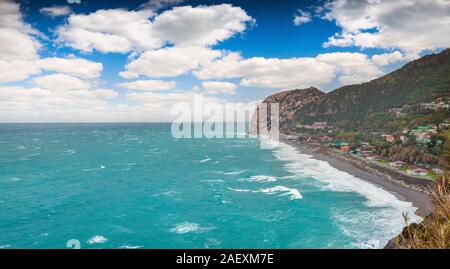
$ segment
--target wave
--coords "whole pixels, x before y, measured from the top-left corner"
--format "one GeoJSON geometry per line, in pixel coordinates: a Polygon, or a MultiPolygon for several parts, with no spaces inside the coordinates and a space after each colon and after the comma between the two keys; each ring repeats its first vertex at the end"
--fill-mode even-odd
{"type": "Polygon", "coordinates": [[[277,194],[277,193],[281,194],[278,196],[289,196],[289,199],[292,200],[302,199],[303,197],[299,190],[296,189],[283,186],[274,186],[276,187],[268,188],[264,188],[257,190],[241,189],[227,188],[230,190],[235,192],[239,192],[260,193],[264,193],[270,195],[277,194]]]}
{"type": "Polygon", "coordinates": [[[94,236],[87,241],[88,244],[102,244],[107,242],[108,240],[108,239],[101,235],[97,235],[95,236],[94,236]]]}
{"type": "Polygon", "coordinates": [[[77,153],[78,152],[74,149],[70,149],[70,150],[65,151],[63,155],[67,156],[72,155],[77,153]]]}
{"type": "Polygon", "coordinates": [[[124,245],[118,248],[123,249],[136,249],[143,248],[143,246],[134,246],[124,245]]]}
{"type": "Polygon", "coordinates": [[[207,158],[203,159],[198,162],[203,163],[204,163],[208,162],[212,160],[211,158],[207,158]]]}
{"type": "Polygon", "coordinates": [[[264,175],[254,175],[256,176],[251,176],[251,177],[246,179],[246,180],[256,182],[274,182],[278,179],[272,176],[264,175]]]}
{"type": "Polygon", "coordinates": [[[201,182],[210,183],[222,183],[225,181],[221,179],[211,179],[209,180],[201,180],[201,182]]]}
{"type": "Polygon", "coordinates": [[[193,232],[196,233],[205,232],[214,229],[214,227],[203,227],[196,223],[188,222],[183,222],[176,225],[172,228],[171,227],[170,232],[178,234],[184,234],[193,232]]]}
{"type": "Polygon", "coordinates": [[[238,175],[243,173],[247,171],[244,170],[237,170],[239,171],[225,172],[222,174],[226,175],[238,175]]]}
{"type": "Polygon", "coordinates": [[[285,187],[286,186],[276,186],[272,188],[261,189],[260,191],[264,193],[270,194],[283,193],[279,196],[289,196],[290,201],[291,200],[302,199],[303,197],[299,191],[297,189],[285,187]]]}
{"type": "Polygon", "coordinates": [[[319,187],[325,190],[337,192],[353,192],[363,196],[366,200],[363,205],[370,208],[379,209],[375,211],[359,210],[353,210],[345,212],[334,212],[334,218],[340,223],[340,227],[343,232],[357,241],[352,245],[355,247],[371,247],[378,248],[384,246],[389,239],[400,233],[405,225],[403,215],[405,214],[409,217],[409,222],[418,222],[423,221],[421,217],[415,214],[417,209],[411,202],[403,201],[393,194],[377,186],[335,168],[325,161],[317,160],[312,156],[300,153],[295,147],[280,142],[273,152],[278,159],[285,162],[284,167],[299,178],[306,178],[315,180],[319,183],[319,187]],[[370,227],[376,227],[371,230],[370,227]]]}

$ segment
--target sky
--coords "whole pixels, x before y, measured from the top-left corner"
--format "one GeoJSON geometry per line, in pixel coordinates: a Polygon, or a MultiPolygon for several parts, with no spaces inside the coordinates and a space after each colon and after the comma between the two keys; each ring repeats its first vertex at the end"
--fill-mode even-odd
{"type": "Polygon", "coordinates": [[[260,0],[196,1],[170,0],[115,1],[101,0],[62,0],[56,1],[0,0],[0,122],[159,122],[172,120],[171,109],[177,103],[192,102],[195,97],[201,97],[204,102],[227,103],[257,103],[269,95],[283,90],[316,87],[327,93],[344,85],[366,82],[384,75],[421,56],[438,52],[450,46],[450,0],[320,0],[272,1],[260,0]]]}

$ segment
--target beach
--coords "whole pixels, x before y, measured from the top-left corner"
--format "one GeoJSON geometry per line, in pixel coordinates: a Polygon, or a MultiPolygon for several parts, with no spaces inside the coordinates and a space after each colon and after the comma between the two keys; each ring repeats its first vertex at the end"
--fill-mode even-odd
{"type": "Polygon", "coordinates": [[[429,193],[415,188],[412,185],[400,184],[400,181],[389,180],[389,179],[381,175],[372,173],[362,169],[354,165],[350,162],[346,161],[341,158],[337,158],[331,154],[321,146],[318,146],[305,143],[301,143],[280,138],[280,141],[289,145],[293,146],[302,153],[313,156],[316,159],[327,162],[333,167],[339,170],[371,183],[384,189],[395,195],[397,197],[402,200],[412,202],[415,207],[417,207],[417,214],[423,217],[428,216],[432,211],[432,202],[429,193]]]}

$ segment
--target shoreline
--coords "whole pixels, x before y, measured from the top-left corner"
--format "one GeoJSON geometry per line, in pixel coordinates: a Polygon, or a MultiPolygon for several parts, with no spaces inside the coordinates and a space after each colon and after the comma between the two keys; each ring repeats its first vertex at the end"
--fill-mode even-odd
{"type": "Polygon", "coordinates": [[[296,148],[300,153],[313,156],[315,159],[327,162],[333,167],[363,180],[371,183],[393,194],[401,200],[411,202],[417,209],[416,214],[424,218],[432,213],[432,203],[430,195],[424,191],[407,184],[400,184],[400,182],[391,178],[370,172],[347,161],[341,158],[336,157],[321,146],[317,146],[304,143],[296,142],[280,138],[280,142],[287,144],[296,148]]]}

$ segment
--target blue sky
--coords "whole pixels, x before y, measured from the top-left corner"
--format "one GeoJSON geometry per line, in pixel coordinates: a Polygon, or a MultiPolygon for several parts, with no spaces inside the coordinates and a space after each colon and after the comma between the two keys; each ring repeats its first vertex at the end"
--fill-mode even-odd
{"type": "Polygon", "coordinates": [[[256,102],[271,94],[282,90],[314,86],[327,92],[344,85],[365,82],[383,75],[424,54],[439,51],[449,46],[450,2],[438,0],[421,1],[345,0],[301,1],[266,1],[262,0],[230,1],[189,1],[175,0],[125,1],[62,0],[58,1],[2,1],[0,29],[0,76],[0,121],[170,121],[170,107],[177,102],[187,101],[197,94],[213,102],[256,102]]]}

